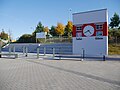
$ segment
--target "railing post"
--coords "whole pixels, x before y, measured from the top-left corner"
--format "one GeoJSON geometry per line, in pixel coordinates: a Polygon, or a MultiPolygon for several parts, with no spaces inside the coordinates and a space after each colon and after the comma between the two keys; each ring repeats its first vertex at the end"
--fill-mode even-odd
{"type": "Polygon", "coordinates": [[[53,60],[55,56],[55,48],[51,48],[53,49],[53,60]]]}
{"type": "Polygon", "coordinates": [[[22,50],[23,48],[23,56],[25,53],[25,46],[23,46],[22,50]]]}
{"type": "Polygon", "coordinates": [[[44,46],[44,57],[46,54],[46,48],[44,46]]]}
{"type": "Polygon", "coordinates": [[[39,48],[37,48],[37,58],[39,58],[39,48]]]}
{"type": "Polygon", "coordinates": [[[11,47],[9,47],[9,53],[11,53],[11,47]]]}
{"type": "Polygon", "coordinates": [[[28,50],[27,45],[25,51],[26,51],[26,55],[25,55],[27,58],[28,54],[28,50]]]}
{"type": "Polygon", "coordinates": [[[13,46],[13,53],[15,53],[15,46],[13,46]]]}

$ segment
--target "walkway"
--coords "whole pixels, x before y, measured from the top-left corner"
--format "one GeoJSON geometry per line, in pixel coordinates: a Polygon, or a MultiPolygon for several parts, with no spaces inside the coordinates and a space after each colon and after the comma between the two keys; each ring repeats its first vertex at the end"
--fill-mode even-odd
{"type": "Polygon", "coordinates": [[[120,61],[84,61],[64,60],[51,60],[40,58],[41,59],[36,59],[22,58],[14,59],[0,58],[0,90],[120,90],[120,61]]]}

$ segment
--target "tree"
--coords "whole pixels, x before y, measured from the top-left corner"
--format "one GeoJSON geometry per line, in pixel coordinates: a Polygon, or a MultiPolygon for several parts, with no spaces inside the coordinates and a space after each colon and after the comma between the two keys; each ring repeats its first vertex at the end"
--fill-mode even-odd
{"type": "Polygon", "coordinates": [[[53,36],[57,36],[56,29],[55,31],[56,27],[54,26],[52,26],[50,30],[50,34],[53,36]]]}
{"type": "Polygon", "coordinates": [[[4,32],[4,29],[0,34],[1,39],[8,40],[8,34],[4,32]]]}
{"type": "Polygon", "coordinates": [[[34,38],[36,35],[36,33],[43,32],[44,31],[44,27],[40,21],[37,26],[35,31],[33,33],[34,38]]]}
{"type": "Polygon", "coordinates": [[[110,19],[111,21],[109,25],[111,28],[118,27],[119,27],[120,22],[120,18],[118,14],[116,13],[113,14],[115,15],[111,18],[110,19]]]}
{"type": "Polygon", "coordinates": [[[47,27],[45,27],[43,31],[46,32],[47,32],[48,35],[49,32],[49,28],[47,27]]]}
{"type": "Polygon", "coordinates": [[[64,25],[61,23],[57,23],[57,26],[55,30],[58,35],[61,36],[64,34],[64,25]]]}
{"type": "Polygon", "coordinates": [[[50,28],[46,27],[45,26],[44,31],[47,35],[46,34],[46,38],[49,38],[49,29],[50,28]]]}
{"type": "Polygon", "coordinates": [[[19,38],[17,42],[20,43],[31,43],[35,42],[35,38],[30,34],[25,34],[23,35],[19,38]]]}
{"type": "Polygon", "coordinates": [[[69,38],[70,37],[72,33],[73,23],[70,21],[69,20],[65,28],[65,36],[66,34],[69,38]]]}
{"type": "Polygon", "coordinates": [[[109,34],[108,35],[110,43],[112,41],[114,41],[117,45],[118,41],[118,38],[120,38],[120,29],[116,30],[117,29],[109,29],[109,34]]]}

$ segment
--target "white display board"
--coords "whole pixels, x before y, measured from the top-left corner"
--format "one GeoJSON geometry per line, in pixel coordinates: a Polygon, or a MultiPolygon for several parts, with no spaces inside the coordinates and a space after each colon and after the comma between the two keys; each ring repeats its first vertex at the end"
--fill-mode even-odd
{"type": "Polygon", "coordinates": [[[87,56],[100,56],[107,55],[108,53],[108,27],[107,23],[108,25],[108,20],[107,9],[100,9],[102,10],[87,11],[89,12],[74,13],[73,16],[73,26],[74,24],[73,29],[73,54],[83,54],[83,49],[85,54],[87,56]]]}
{"type": "Polygon", "coordinates": [[[41,33],[36,33],[36,38],[46,38],[46,33],[44,32],[39,32],[41,33]]]}

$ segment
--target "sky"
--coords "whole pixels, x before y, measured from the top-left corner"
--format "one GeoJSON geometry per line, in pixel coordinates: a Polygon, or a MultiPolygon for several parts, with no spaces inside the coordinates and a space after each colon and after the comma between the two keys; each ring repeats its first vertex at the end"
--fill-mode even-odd
{"type": "Polygon", "coordinates": [[[58,22],[62,23],[65,25],[66,25],[68,20],[71,20],[72,22],[72,14],[75,13],[88,11],[108,8],[108,19],[110,23],[110,18],[114,15],[115,11],[120,17],[120,4],[119,6],[120,0],[0,0],[0,32],[3,30],[8,33],[10,32],[12,35],[12,39],[18,39],[21,35],[26,34],[32,34],[32,33],[35,29],[39,21],[40,22],[41,22],[44,27],[48,26],[49,28],[53,25],[54,26],[56,26],[58,22]]]}

